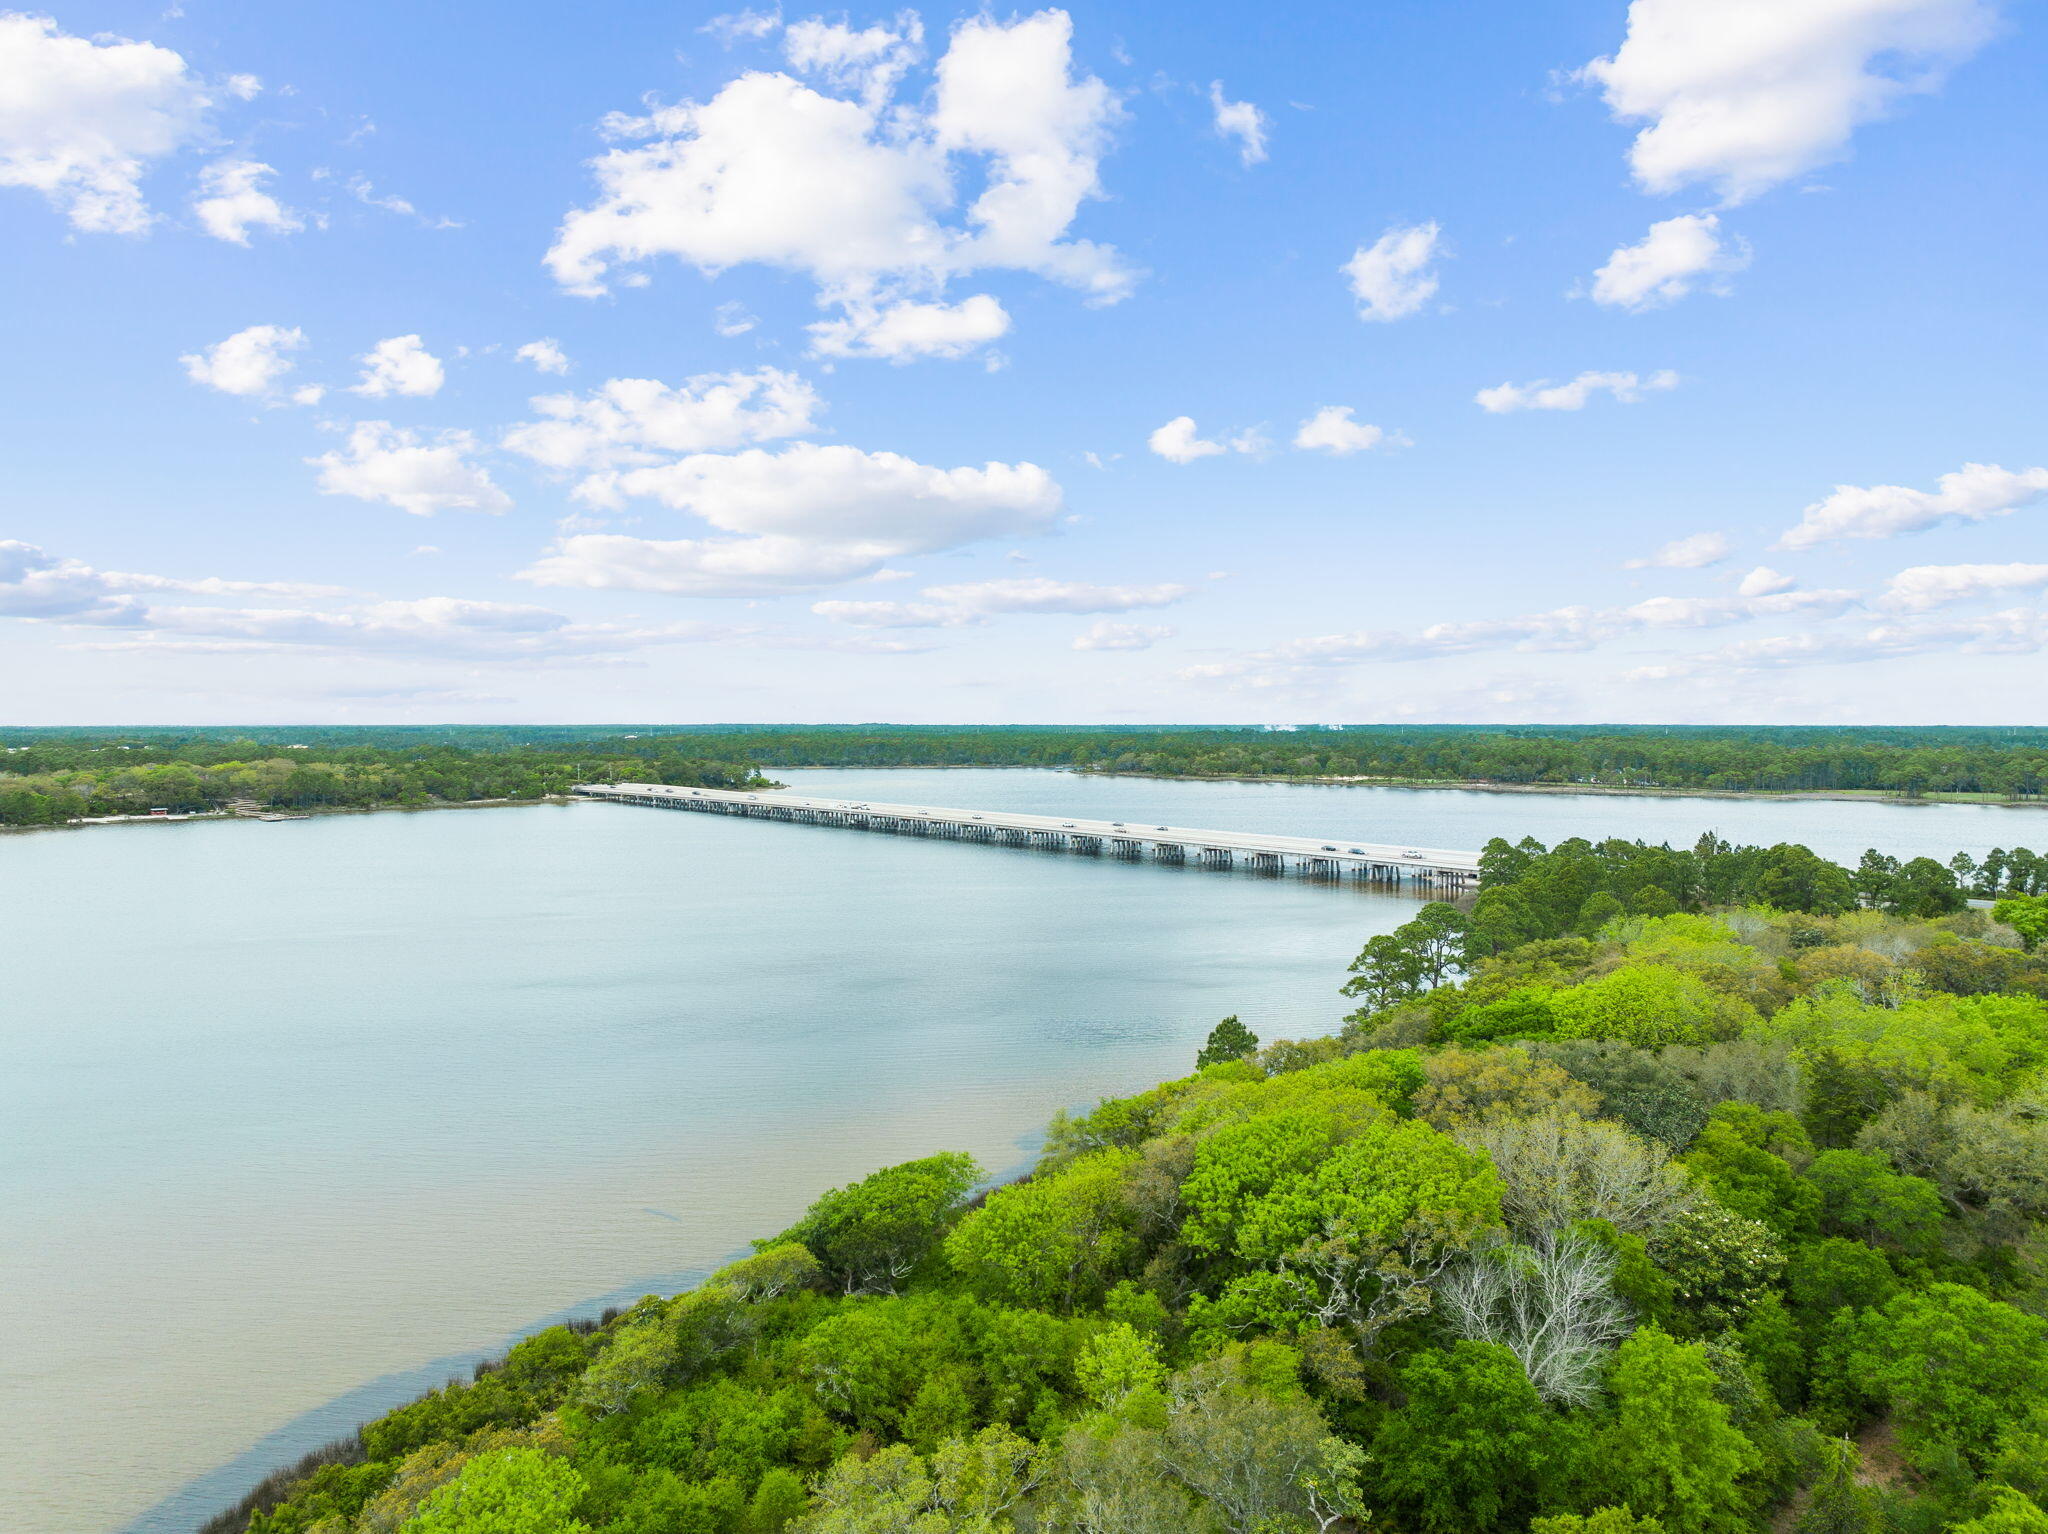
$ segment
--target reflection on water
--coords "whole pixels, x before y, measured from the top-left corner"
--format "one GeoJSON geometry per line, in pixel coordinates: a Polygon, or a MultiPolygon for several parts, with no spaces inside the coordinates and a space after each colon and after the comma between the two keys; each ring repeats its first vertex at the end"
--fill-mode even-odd
{"type": "MultiPolygon", "coordinates": [[[[1327,1031],[1345,1008],[1335,989],[1360,942],[1413,910],[1401,896],[1254,876],[603,805],[100,829],[0,838],[0,923],[8,983],[0,997],[0,1327],[11,1340],[0,1413],[9,1426],[0,1501],[23,1534],[186,1531],[270,1469],[471,1364],[540,1321],[688,1282],[834,1185],[886,1163],[951,1147],[1014,1167],[1051,1111],[1183,1071],[1215,1018],[1234,1011],[1265,1038],[1327,1031]]],[[[1089,779],[1034,771],[784,773],[818,794],[1476,848],[1490,834],[1790,837],[1848,859],[1868,843],[1913,854],[2027,841],[2032,816],[1979,809],[1528,796],[1089,779]]]]}

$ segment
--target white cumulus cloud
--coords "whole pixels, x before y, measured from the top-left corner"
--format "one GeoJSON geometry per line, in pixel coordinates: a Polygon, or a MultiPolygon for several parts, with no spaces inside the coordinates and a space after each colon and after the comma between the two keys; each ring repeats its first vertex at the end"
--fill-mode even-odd
{"type": "MultiPolygon", "coordinates": [[[[503,446],[545,467],[565,471],[597,471],[659,463],[665,455],[729,449],[810,431],[820,402],[813,388],[799,376],[773,367],[746,372],[695,375],[674,386],[652,379],[611,379],[590,393],[541,396],[530,402],[543,419],[514,426],[504,434],[503,446]]],[[[611,477],[595,474],[579,487],[580,498],[599,504],[614,504],[619,494],[611,477]]]]}
{"type": "Polygon", "coordinates": [[[1587,64],[1580,75],[1598,84],[1618,121],[1647,124],[1633,142],[1629,162],[1642,189],[1663,195],[1693,184],[1710,184],[1732,205],[1843,155],[1854,128],[1884,114],[1903,94],[1937,88],[1949,66],[1973,52],[1990,35],[1995,13],[1983,0],[1632,0],[1625,40],[1613,55],[1587,64]]]}
{"type": "Polygon", "coordinates": [[[151,163],[203,137],[211,99],[178,53],[154,44],[104,36],[92,40],[64,34],[48,16],[0,12],[0,184],[42,192],[79,230],[131,234],[144,233],[153,219],[139,186],[151,163]]]}
{"type": "Polygon", "coordinates": [[[538,372],[565,376],[570,370],[570,361],[553,338],[544,338],[520,345],[514,353],[516,359],[530,363],[538,372]]]}
{"type": "Polygon", "coordinates": [[[1008,332],[1011,318],[996,298],[982,293],[954,303],[901,300],[880,307],[863,303],[848,303],[845,318],[811,324],[812,350],[816,355],[881,358],[900,364],[921,358],[961,358],[969,355],[1008,332]]]}
{"type": "Polygon", "coordinates": [[[1767,566],[1758,566],[1747,573],[1738,584],[1737,593],[1743,597],[1756,597],[1779,594],[1791,590],[1797,584],[1793,578],[1767,566]]]}
{"type": "Polygon", "coordinates": [[[758,448],[731,455],[704,453],[617,474],[611,485],[621,497],[644,497],[695,515],[728,537],[656,540],[606,534],[583,534],[565,538],[519,577],[542,585],[649,590],[694,595],[756,595],[813,588],[875,574],[894,559],[959,547],[982,539],[1044,532],[1061,510],[1061,487],[1042,469],[1030,462],[941,469],[892,453],[799,442],[773,453],[758,448]]]}
{"type": "Polygon", "coordinates": [[[1437,292],[1439,283],[1431,267],[1439,254],[1440,228],[1434,221],[1417,225],[1391,227],[1370,246],[1361,245],[1343,268],[1359,305],[1360,318],[1371,321],[1393,321],[1419,312],[1437,292]]]}
{"type": "Polygon", "coordinates": [[[350,391],[370,398],[393,395],[431,396],[437,393],[445,381],[445,370],[441,361],[425,349],[421,336],[414,334],[384,339],[360,359],[365,365],[360,381],[350,391]]]}
{"type": "Polygon", "coordinates": [[[1369,450],[1390,439],[1382,427],[1354,421],[1354,407],[1323,406],[1314,415],[1302,422],[1293,439],[1293,444],[1297,449],[1326,451],[1338,457],[1369,450]]]}
{"type": "Polygon", "coordinates": [[[303,219],[262,188],[262,182],[276,174],[272,166],[252,160],[224,159],[203,168],[198,179],[198,190],[191,207],[207,233],[220,240],[247,246],[249,231],[256,227],[282,234],[303,230],[303,219]]]}
{"type": "Polygon", "coordinates": [[[302,349],[307,342],[303,330],[273,325],[256,325],[243,329],[200,352],[180,357],[190,379],[225,393],[245,397],[266,395],[294,365],[285,354],[302,349]]]}
{"type": "Polygon", "coordinates": [[[1941,476],[1936,491],[1925,491],[1899,485],[1837,486],[1831,495],[1805,508],[1800,523],[1782,536],[1776,547],[1790,551],[1806,550],[1835,540],[1888,538],[1950,522],[1977,522],[2011,513],[2048,495],[2048,468],[2036,467],[2014,472],[1995,465],[1967,463],[1960,470],[1941,476]]]}
{"type": "Polygon", "coordinates": [[[1650,556],[1625,561],[1624,569],[1668,568],[1673,569],[1694,569],[1706,567],[1727,558],[1732,551],[1732,545],[1724,533],[1708,532],[1677,539],[1664,545],[1650,556]]]}
{"type": "Polygon", "coordinates": [[[1506,413],[1523,410],[1576,411],[1583,408],[1596,393],[1606,393],[1619,403],[1638,403],[1646,392],[1675,388],[1680,380],[1675,372],[1664,370],[1644,378],[1633,372],[1584,372],[1567,382],[1558,385],[1546,379],[1523,384],[1506,383],[1478,391],[1474,400],[1490,413],[1506,413]]]}
{"type": "Polygon", "coordinates": [[[1219,455],[1229,451],[1223,444],[1200,437],[1194,420],[1188,416],[1179,416],[1158,427],[1148,436],[1147,445],[1152,453],[1178,464],[1186,464],[1203,457],[1219,455]]]}
{"type": "Polygon", "coordinates": [[[494,484],[487,471],[469,460],[477,445],[469,433],[456,431],[427,436],[379,421],[365,421],[352,426],[346,447],[306,461],[319,469],[319,492],[385,503],[422,517],[448,508],[498,513],[511,506],[510,498],[494,484]]]}
{"type": "Polygon", "coordinates": [[[828,22],[816,17],[790,24],[784,32],[784,55],[794,69],[823,78],[836,88],[853,92],[873,108],[886,103],[905,74],[922,56],[923,26],[915,12],[905,10],[889,25],[877,25],[857,30],[843,22],[828,22]]]}
{"type": "Polygon", "coordinates": [[[1750,255],[1747,245],[1739,240],[1724,243],[1716,214],[1684,215],[1653,224],[1642,243],[1618,248],[1595,274],[1590,294],[1596,302],[1638,313],[1668,304],[1688,295],[1705,278],[1718,291],[1723,289],[1712,280],[1748,266],[1750,255]]]}
{"type": "Polygon", "coordinates": [[[1267,160],[1266,136],[1269,120],[1259,107],[1249,101],[1233,101],[1226,98],[1221,81],[1213,81],[1210,88],[1214,130],[1222,138],[1237,141],[1241,163],[1247,167],[1267,160]]]}
{"type": "Polygon", "coordinates": [[[673,255],[710,275],[747,262],[800,271],[815,283],[821,304],[884,312],[902,300],[933,301],[952,279],[984,269],[1021,269],[1079,289],[1097,302],[1126,294],[1137,276],[1113,249],[1068,235],[1084,201],[1100,195],[1099,163],[1122,109],[1102,81],[1073,72],[1069,16],[1052,9],[1009,21],[977,16],[957,25],[936,68],[928,103],[893,98],[915,41],[906,22],[860,33],[821,23],[792,29],[791,58],[846,94],[829,94],[786,74],[746,72],[710,98],[606,120],[617,147],[593,162],[599,195],[564,219],[546,262],[562,286],[587,296],[605,291],[615,268],[673,255]],[[956,170],[978,173],[983,187],[961,217],[948,220],[956,170]]]}
{"type": "Polygon", "coordinates": [[[2048,588],[2048,564],[2016,562],[2001,564],[1934,565],[1910,567],[1892,576],[1880,600],[1882,605],[1897,611],[1918,612],[1952,604],[2015,592],[2033,592],[2048,588]]]}

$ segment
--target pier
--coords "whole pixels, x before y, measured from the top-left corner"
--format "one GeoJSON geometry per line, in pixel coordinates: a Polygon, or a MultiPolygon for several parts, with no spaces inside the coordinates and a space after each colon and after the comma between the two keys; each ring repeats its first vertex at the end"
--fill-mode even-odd
{"type": "Polygon", "coordinates": [[[1372,843],[1340,837],[1310,838],[1127,822],[807,797],[777,790],[747,791],[632,783],[578,785],[571,791],[582,797],[643,807],[805,823],[885,833],[1022,846],[1082,855],[1231,869],[1240,866],[1259,871],[1331,880],[1351,879],[1380,884],[1410,884],[1455,892],[1476,891],[1479,877],[1479,853],[1372,843]]]}

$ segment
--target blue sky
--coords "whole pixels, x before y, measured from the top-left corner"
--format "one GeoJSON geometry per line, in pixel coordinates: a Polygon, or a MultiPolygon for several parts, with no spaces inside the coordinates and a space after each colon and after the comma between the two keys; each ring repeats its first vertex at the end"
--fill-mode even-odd
{"type": "Polygon", "coordinates": [[[2048,581],[2043,378],[2043,45],[2027,14],[1975,0],[1637,0],[1636,5],[1081,5],[1040,12],[777,12],[650,6],[82,4],[1,17],[0,207],[10,271],[0,552],[0,715],[21,723],[516,720],[2040,722],[2048,581]]]}

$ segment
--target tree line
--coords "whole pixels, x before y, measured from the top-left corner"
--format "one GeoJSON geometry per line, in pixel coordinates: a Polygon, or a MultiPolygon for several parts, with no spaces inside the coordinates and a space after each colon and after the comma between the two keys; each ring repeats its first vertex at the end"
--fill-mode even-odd
{"type": "Polygon", "coordinates": [[[1672,788],[1746,792],[1867,791],[1911,797],[1944,793],[1982,794],[2021,803],[2048,795],[2048,729],[2012,727],[1361,726],[1272,730],[1260,727],[804,726],[719,725],[683,727],[300,727],[229,732],[188,730],[0,731],[0,746],[13,753],[63,747],[203,750],[229,741],[304,744],[328,756],[362,747],[622,758],[677,751],[707,759],[779,766],[1030,766],[1193,777],[1345,778],[1399,782],[1672,788]]]}
{"type": "Polygon", "coordinates": [[[13,747],[0,757],[0,826],[56,825],[93,816],[146,814],[157,807],[180,813],[217,811],[238,800],[273,809],[306,810],[390,806],[415,807],[483,799],[533,800],[562,793],[578,782],[627,779],[680,785],[743,788],[768,786],[757,767],[743,760],[713,759],[686,748],[701,743],[651,742],[644,751],[627,741],[554,748],[503,744],[484,749],[442,745],[268,743],[245,739],[94,742],[73,737],[13,747]]]}
{"type": "Polygon", "coordinates": [[[549,1328],[494,1365],[383,1417],[211,1525],[212,1534],[1651,1534],[2042,1534],[2048,1493],[2048,958],[2026,932],[2041,895],[2007,895],[2002,910],[1926,909],[1918,873],[1877,896],[1803,849],[1495,844],[1473,909],[1425,906],[1404,941],[1423,971],[1389,990],[1368,942],[1345,988],[1359,1006],[1331,1036],[1263,1043],[1236,1017],[1217,1025],[1190,1075],[1054,1120],[1032,1173],[999,1188],[964,1154],[939,1153],[849,1182],[696,1290],[647,1299],[598,1326],[549,1328]]]}

